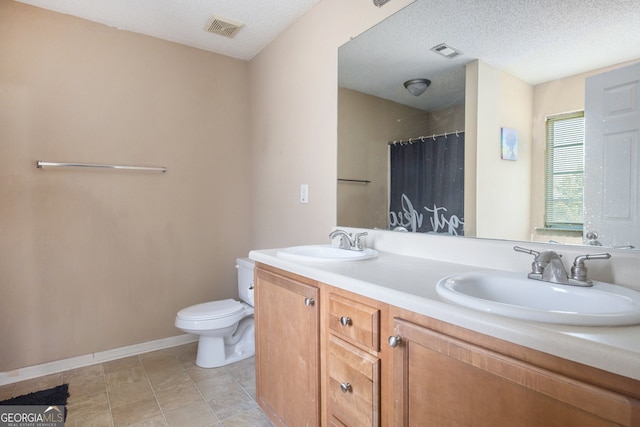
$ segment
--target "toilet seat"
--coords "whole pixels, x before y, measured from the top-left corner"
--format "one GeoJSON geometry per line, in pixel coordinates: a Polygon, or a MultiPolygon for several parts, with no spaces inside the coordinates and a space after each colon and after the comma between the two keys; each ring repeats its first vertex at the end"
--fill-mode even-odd
{"type": "Polygon", "coordinates": [[[191,306],[179,311],[177,315],[177,319],[188,321],[200,321],[220,319],[240,314],[244,309],[243,304],[238,301],[231,299],[227,299],[225,300],[221,300],[198,304],[191,306]]]}
{"type": "Polygon", "coordinates": [[[254,328],[254,262],[246,258],[238,258],[236,266],[238,270],[237,285],[239,300],[227,299],[201,303],[180,310],[176,315],[174,325],[179,329],[184,332],[198,337],[198,347],[196,359],[196,365],[202,368],[211,368],[224,366],[230,363],[248,358],[255,354],[254,328]]]}

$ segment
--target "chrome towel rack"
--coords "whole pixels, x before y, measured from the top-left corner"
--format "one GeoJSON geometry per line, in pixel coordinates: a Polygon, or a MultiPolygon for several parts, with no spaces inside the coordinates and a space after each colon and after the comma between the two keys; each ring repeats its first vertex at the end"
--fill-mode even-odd
{"type": "Polygon", "coordinates": [[[344,179],[338,178],[338,182],[343,182],[358,183],[367,184],[371,182],[370,180],[351,179],[344,179]]]}
{"type": "Polygon", "coordinates": [[[100,164],[78,163],[64,163],[52,162],[36,161],[36,167],[40,169],[47,167],[75,167],[100,168],[126,170],[145,171],[167,173],[167,167],[156,167],[134,166],[128,166],[112,165],[100,164]]]}

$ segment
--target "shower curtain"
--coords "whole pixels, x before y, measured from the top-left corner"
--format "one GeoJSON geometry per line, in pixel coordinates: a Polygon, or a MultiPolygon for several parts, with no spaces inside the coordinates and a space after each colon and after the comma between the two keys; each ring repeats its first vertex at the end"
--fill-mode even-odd
{"type": "Polygon", "coordinates": [[[405,228],[411,232],[425,232],[463,235],[464,215],[464,132],[409,140],[408,142],[393,142],[389,144],[390,166],[390,194],[389,229],[405,228]]]}

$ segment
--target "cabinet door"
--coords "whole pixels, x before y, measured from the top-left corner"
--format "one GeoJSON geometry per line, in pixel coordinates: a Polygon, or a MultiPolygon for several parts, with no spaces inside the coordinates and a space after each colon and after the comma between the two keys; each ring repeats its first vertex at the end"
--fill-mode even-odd
{"type": "Polygon", "coordinates": [[[277,425],[288,426],[319,426],[319,313],[318,288],[295,280],[256,268],[255,295],[256,365],[257,401],[263,409],[277,425]]]}
{"type": "Polygon", "coordinates": [[[633,425],[635,404],[627,397],[583,383],[409,322],[399,319],[393,319],[394,334],[402,339],[392,353],[394,421],[395,426],[516,426],[545,427],[633,425]]]}

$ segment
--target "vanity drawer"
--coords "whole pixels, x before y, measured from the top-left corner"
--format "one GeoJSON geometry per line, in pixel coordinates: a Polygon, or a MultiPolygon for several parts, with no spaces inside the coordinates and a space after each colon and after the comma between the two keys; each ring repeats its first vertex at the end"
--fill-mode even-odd
{"type": "Polygon", "coordinates": [[[379,330],[380,332],[380,310],[374,307],[334,294],[329,294],[329,328],[335,333],[365,347],[378,352],[380,348],[379,330]]]}
{"type": "Polygon", "coordinates": [[[328,364],[328,373],[329,417],[333,425],[338,426],[344,425],[349,427],[364,426],[380,426],[380,363],[379,359],[364,351],[357,348],[330,334],[329,339],[328,364]]]}

